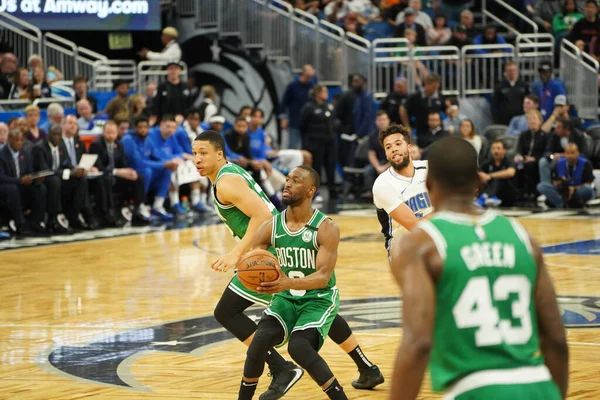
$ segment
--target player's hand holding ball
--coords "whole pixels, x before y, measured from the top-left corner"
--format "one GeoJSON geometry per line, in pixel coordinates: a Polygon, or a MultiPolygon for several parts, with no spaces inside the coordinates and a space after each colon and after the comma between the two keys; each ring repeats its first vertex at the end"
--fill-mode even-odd
{"type": "Polygon", "coordinates": [[[262,293],[270,294],[281,292],[290,288],[291,281],[280,268],[277,258],[271,253],[265,250],[254,250],[245,254],[240,260],[237,266],[239,280],[248,289],[262,293]]]}
{"type": "Polygon", "coordinates": [[[280,274],[277,280],[269,282],[262,282],[257,289],[258,293],[272,294],[282,292],[291,289],[292,285],[292,279],[290,278],[280,269],[279,264],[276,264],[276,271],[280,274]]]}

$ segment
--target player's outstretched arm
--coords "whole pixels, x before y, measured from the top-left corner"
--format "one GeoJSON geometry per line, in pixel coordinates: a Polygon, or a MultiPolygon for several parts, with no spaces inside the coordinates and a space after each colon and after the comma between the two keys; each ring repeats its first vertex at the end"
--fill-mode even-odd
{"type": "Polygon", "coordinates": [[[254,236],[252,244],[251,250],[267,250],[271,245],[271,239],[273,223],[272,217],[270,220],[264,222],[259,228],[254,236]]]}
{"type": "Polygon", "coordinates": [[[233,175],[226,175],[218,181],[218,198],[222,203],[233,205],[250,218],[248,227],[244,236],[229,253],[216,259],[212,265],[213,270],[226,271],[236,267],[240,258],[251,246],[253,238],[261,224],[273,217],[272,216],[266,204],[257,193],[250,189],[245,181],[241,176],[233,175]]]}
{"type": "Polygon", "coordinates": [[[334,270],[337,259],[337,254],[340,237],[339,227],[332,221],[327,218],[320,226],[317,235],[317,241],[319,248],[316,259],[316,272],[303,278],[292,279],[288,277],[278,268],[280,275],[276,281],[270,282],[263,282],[257,290],[261,293],[276,293],[291,289],[296,290],[312,290],[325,288],[329,281],[334,270]]]}
{"type": "Polygon", "coordinates": [[[403,337],[397,356],[394,368],[390,398],[394,400],[407,399],[416,399],[424,376],[433,343],[433,334],[435,314],[435,288],[433,280],[425,264],[426,255],[434,250],[433,242],[425,232],[418,230],[405,236],[399,241],[392,242],[391,255],[391,267],[395,278],[401,287],[403,303],[403,337]]]}
{"type": "Polygon", "coordinates": [[[563,321],[559,311],[554,287],[544,262],[542,252],[539,246],[531,236],[530,241],[537,264],[538,268],[538,275],[534,293],[537,315],[538,330],[539,334],[541,351],[545,359],[545,363],[549,370],[553,379],[557,384],[561,392],[563,398],[566,398],[568,386],[568,349],[563,321]]]}
{"type": "Polygon", "coordinates": [[[390,214],[393,220],[401,225],[408,230],[412,231],[414,227],[418,224],[419,220],[415,215],[413,211],[405,204],[401,203],[400,205],[393,210],[390,214]]]}

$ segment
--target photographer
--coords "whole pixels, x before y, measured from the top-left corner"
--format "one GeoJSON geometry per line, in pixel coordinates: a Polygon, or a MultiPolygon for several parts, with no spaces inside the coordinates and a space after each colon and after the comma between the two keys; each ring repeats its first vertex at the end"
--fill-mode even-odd
{"type": "Polygon", "coordinates": [[[579,155],[578,145],[570,142],[565,149],[565,155],[558,160],[554,173],[556,178],[551,184],[543,182],[537,185],[537,191],[546,196],[546,201],[548,205],[554,208],[563,208],[566,204],[570,207],[581,207],[588,201],[595,197],[595,192],[593,186],[594,177],[591,163],[585,158],[579,155]]]}

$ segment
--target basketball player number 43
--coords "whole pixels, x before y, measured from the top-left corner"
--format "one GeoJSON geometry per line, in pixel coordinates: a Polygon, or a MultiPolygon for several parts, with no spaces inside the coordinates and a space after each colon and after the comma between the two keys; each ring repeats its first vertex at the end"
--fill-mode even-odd
{"type": "Polygon", "coordinates": [[[475,333],[475,342],[478,347],[497,345],[504,343],[514,345],[525,344],[530,340],[532,333],[530,310],[530,303],[531,283],[525,276],[521,275],[500,276],[494,283],[491,291],[488,277],[475,277],[470,279],[461,294],[459,299],[453,309],[453,315],[458,328],[471,328],[478,327],[475,333]],[[511,293],[517,294],[518,298],[511,303],[512,318],[520,320],[520,326],[513,326],[510,319],[501,320],[497,309],[493,306],[492,299],[496,301],[507,301],[511,293]]]}

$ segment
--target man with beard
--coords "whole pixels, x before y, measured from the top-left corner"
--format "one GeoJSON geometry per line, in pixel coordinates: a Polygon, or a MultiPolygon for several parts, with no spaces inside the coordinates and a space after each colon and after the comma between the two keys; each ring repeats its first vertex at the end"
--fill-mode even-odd
{"type": "Polygon", "coordinates": [[[425,184],[428,165],[427,161],[413,161],[409,154],[412,146],[411,141],[411,132],[401,125],[393,124],[386,129],[379,132],[379,139],[390,165],[387,171],[378,176],[373,187],[373,195],[374,203],[377,208],[377,214],[385,239],[386,250],[389,250],[392,238],[402,228],[410,231],[417,224],[418,219],[432,212],[432,207],[425,184]]]}

